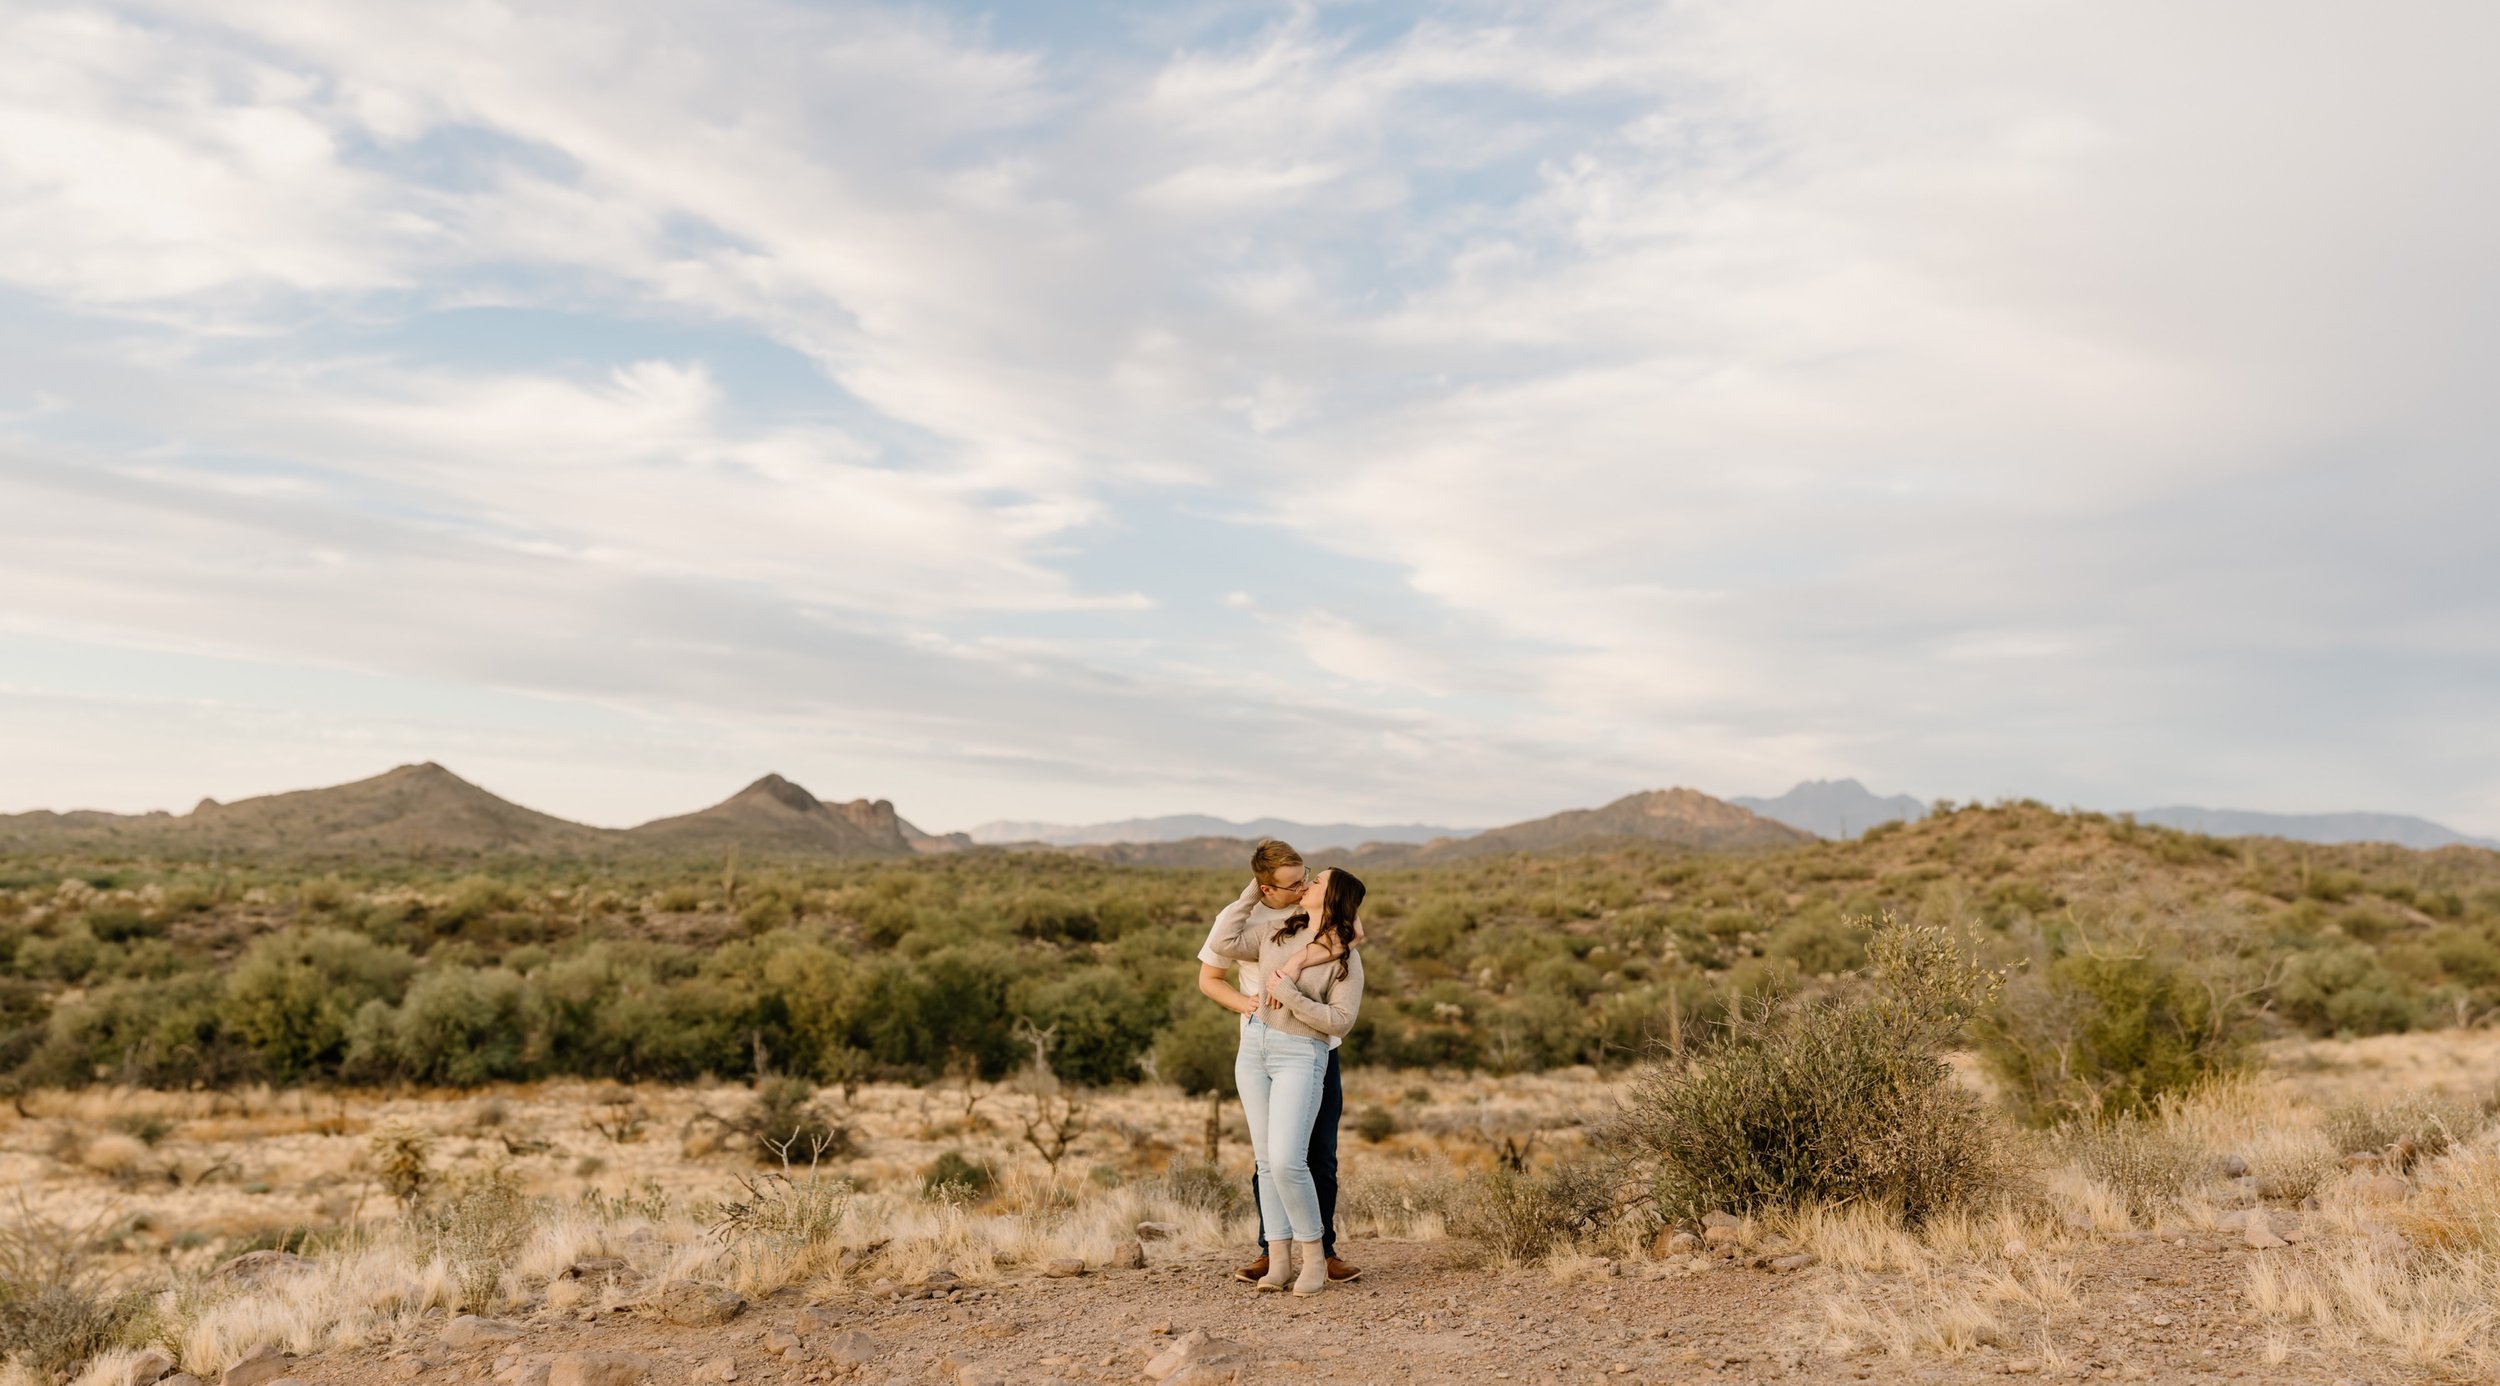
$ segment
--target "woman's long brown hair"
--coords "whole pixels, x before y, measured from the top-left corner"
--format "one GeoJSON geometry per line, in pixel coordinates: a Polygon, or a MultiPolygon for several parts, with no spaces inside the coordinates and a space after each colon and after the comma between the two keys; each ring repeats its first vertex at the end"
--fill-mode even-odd
{"type": "MultiPolygon", "coordinates": [[[[1323,898],[1322,914],[1315,937],[1332,948],[1336,956],[1336,976],[1340,981],[1348,975],[1348,958],[1354,946],[1354,925],[1366,892],[1365,884],[1345,869],[1332,867],[1323,872],[1328,878],[1323,898]]],[[[1281,943],[1299,931],[1310,918],[1306,911],[1288,917],[1271,938],[1270,942],[1281,943]]]]}

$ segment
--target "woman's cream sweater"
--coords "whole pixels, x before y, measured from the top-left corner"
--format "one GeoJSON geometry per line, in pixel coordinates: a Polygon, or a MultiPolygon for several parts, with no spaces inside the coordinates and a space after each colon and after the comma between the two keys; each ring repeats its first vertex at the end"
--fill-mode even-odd
{"type": "Polygon", "coordinates": [[[1246,891],[1243,898],[1226,907],[1217,920],[1208,946],[1218,955],[1255,965],[1261,985],[1274,999],[1263,999],[1256,1018],[1282,1032],[1323,1041],[1349,1033],[1359,1012],[1364,980],[1359,948],[1346,955],[1346,975],[1339,979],[1335,960],[1305,968],[1292,988],[1268,988],[1268,978],[1312,941],[1313,929],[1306,916],[1282,941],[1272,940],[1273,928],[1249,919],[1256,895],[1246,891]]]}

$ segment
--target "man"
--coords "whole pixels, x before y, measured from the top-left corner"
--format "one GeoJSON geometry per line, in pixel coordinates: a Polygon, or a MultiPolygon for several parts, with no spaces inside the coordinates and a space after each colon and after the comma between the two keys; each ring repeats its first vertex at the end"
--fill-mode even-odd
{"type": "MultiPolygon", "coordinates": [[[[1343,1096],[1337,1038],[1331,1038],[1321,1103],[1310,1137],[1308,1161],[1321,1206],[1324,1254],[1331,1283],[1357,1279],[1362,1271],[1337,1258],[1334,1216],[1338,1185],[1337,1151],[1343,1096]]],[[[1310,876],[1299,852],[1281,841],[1265,838],[1254,847],[1251,865],[1259,896],[1250,913],[1254,927],[1271,931],[1300,909],[1310,876]]],[[[1242,1024],[1259,1011],[1262,982],[1255,965],[1243,965],[1238,990],[1226,980],[1233,961],[1213,952],[1213,930],[1200,952],[1200,991],[1244,1018],[1242,1024]]],[[[1261,1227],[1257,1259],[1232,1273],[1237,1280],[1256,1281],[1268,1273],[1268,1229],[1261,1227]]],[[[1253,1174],[1252,1204],[1258,1206],[1257,1175],[1253,1174]]]]}

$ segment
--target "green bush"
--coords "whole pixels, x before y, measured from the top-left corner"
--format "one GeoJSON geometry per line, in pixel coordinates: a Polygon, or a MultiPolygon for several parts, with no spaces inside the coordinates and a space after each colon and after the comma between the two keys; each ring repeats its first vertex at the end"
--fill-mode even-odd
{"type": "Polygon", "coordinates": [[[2249,1030],[2245,1015],[2214,1010],[2214,994],[2179,962],[2148,950],[2130,954],[2075,953],[2016,977],[1975,1029],[1980,1051],[2005,1084],[2008,1101],[2023,1117],[2044,1124],[2151,1112],[2163,1095],[2184,1092],[2205,1078],[2236,1068],[2244,1061],[2249,1030]]]}
{"type": "Polygon", "coordinates": [[[347,1051],[349,1026],[366,1001],[398,1002],[416,968],[415,960],[401,949],[382,947],[358,935],[334,928],[288,931],[264,937],[247,948],[229,975],[224,1018],[235,1037],[255,1052],[268,1074],[281,1083],[301,1082],[335,1070],[347,1051]]]}
{"type": "Polygon", "coordinates": [[[2377,954],[2358,943],[2298,952],[2288,960],[2278,995],[2282,1014],[2314,1033],[2364,1035],[2410,1030],[2419,1021],[2417,994],[2391,973],[2377,954]]]}
{"type": "Polygon", "coordinates": [[[1182,1013],[1161,1031],[1153,1050],[1156,1073],[1161,1079],[1178,1085],[1185,1095],[1197,1096],[1234,1090],[1234,1066],[1239,1047],[1240,1018],[1194,995],[1178,1003],[1182,1013]]]}
{"type": "Polygon", "coordinates": [[[1966,962],[1943,931],[1886,921],[1873,930],[1864,982],[1820,997],[1785,997],[1741,1009],[1718,1044],[1688,1060],[1661,1062],[1643,1072],[1621,1112],[1601,1131],[1604,1144],[1649,1162],[1659,1208],[1671,1217],[1791,1207],[1814,1202],[1854,1202],[1885,1207],[1913,1221],[1993,1195],[2005,1176],[2001,1136],[1974,1095],[1954,1082],[1943,1056],[1970,1015],[1993,995],[1996,977],[1966,962]]]}
{"type": "Polygon", "coordinates": [[[1398,1123],[1394,1114],[1385,1107],[1373,1105],[1364,1108],[1357,1116],[1355,1126],[1357,1134],[1368,1143],[1377,1144],[1388,1139],[1398,1131],[1398,1123]]]}

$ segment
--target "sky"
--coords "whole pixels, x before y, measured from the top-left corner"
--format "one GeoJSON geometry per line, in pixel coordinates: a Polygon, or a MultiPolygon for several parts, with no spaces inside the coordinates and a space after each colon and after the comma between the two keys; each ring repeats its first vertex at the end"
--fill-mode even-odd
{"type": "Polygon", "coordinates": [[[0,4],[0,808],[149,809],[338,782],[429,758],[530,807],[611,826],[693,809],[775,770],[830,798],[887,797],[923,828],[1180,812],[1485,826],[1669,785],[1764,795],[1816,776],[1931,797],[2409,812],[2500,835],[2500,83],[2500,7],[2462,3],[1465,3],[849,4],[795,1],[0,4]]]}

